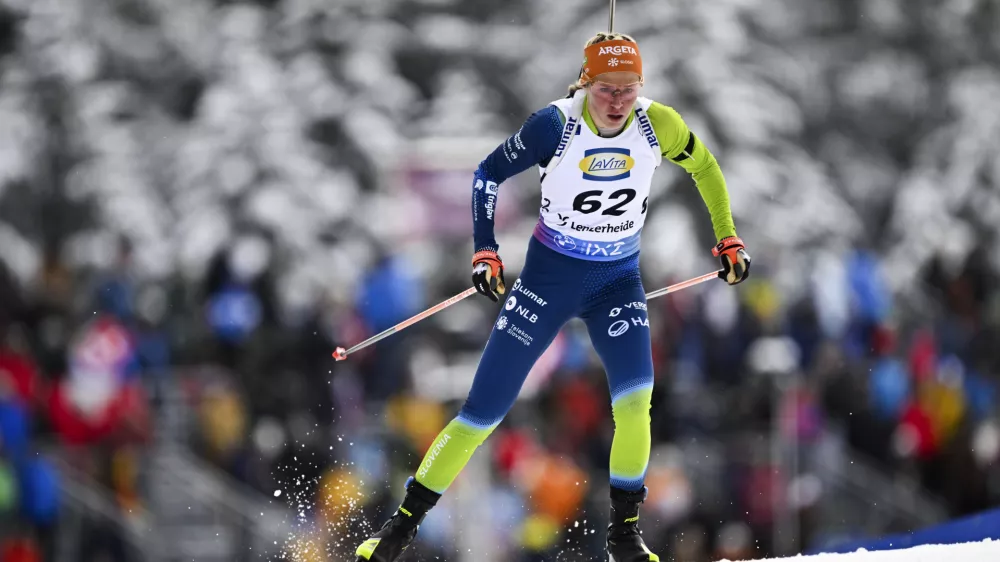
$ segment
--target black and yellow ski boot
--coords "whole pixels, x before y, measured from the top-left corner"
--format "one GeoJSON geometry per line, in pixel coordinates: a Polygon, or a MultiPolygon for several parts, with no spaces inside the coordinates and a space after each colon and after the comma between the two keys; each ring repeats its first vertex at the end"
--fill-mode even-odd
{"type": "Polygon", "coordinates": [[[436,503],[441,495],[423,486],[411,476],[406,483],[406,496],[391,518],[385,522],[381,528],[356,549],[356,562],[394,562],[412,542],[415,538],[419,527],[427,513],[436,503]]]}
{"type": "Polygon", "coordinates": [[[611,522],[608,529],[607,550],[610,562],[657,562],[661,559],[649,550],[642,539],[638,528],[639,512],[639,506],[646,498],[648,489],[644,487],[637,491],[628,491],[619,489],[612,486],[610,491],[611,499],[611,522]]]}

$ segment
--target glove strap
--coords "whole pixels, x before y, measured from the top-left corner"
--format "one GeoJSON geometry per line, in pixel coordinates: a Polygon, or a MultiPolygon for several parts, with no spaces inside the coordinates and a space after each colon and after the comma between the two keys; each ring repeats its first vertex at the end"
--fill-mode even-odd
{"type": "Polygon", "coordinates": [[[713,256],[718,257],[727,250],[734,248],[744,248],[745,246],[741,238],[735,236],[731,236],[722,239],[712,250],[713,256]]]}
{"type": "Polygon", "coordinates": [[[496,251],[490,250],[480,250],[473,255],[472,260],[473,265],[481,261],[495,261],[502,264],[502,260],[499,257],[496,251]]]}

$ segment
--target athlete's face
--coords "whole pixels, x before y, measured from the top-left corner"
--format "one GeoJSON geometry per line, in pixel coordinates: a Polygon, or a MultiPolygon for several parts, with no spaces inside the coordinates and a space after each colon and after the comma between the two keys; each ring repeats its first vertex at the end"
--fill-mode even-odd
{"type": "Polygon", "coordinates": [[[621,127],[625,122],[638,96],[642,84],[638,75],[630,72],[615,72],[598,75],[588,88],[588,107],[591,116],[597,126],[605,128],[621,127]]]}

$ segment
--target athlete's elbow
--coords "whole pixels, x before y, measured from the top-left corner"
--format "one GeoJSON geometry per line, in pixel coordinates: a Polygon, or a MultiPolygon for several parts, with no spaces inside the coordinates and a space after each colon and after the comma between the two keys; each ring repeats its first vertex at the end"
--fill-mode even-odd
{"type": "Polygon", "coordinates": [[[481,161],[474,175],[476,182],[482,182],[480,185],[490,182],[497,185],[501,183],[507,176],[497,167],[495,159],[491,156],[481,161]]]}
{"type": "Polygon", "coordinates": [[[690,170],[690,173],[694,179],[700,183],[701,180],[709,178],[722,177],[722,170],[715,158],[710,155],[690,170]]]}
{"type": "Polygon", "coordinates": [[[492,175],[492,171],[487,158],[481,161],[478,166],[474,174],[475,179],[485,179],[492,175]]]}

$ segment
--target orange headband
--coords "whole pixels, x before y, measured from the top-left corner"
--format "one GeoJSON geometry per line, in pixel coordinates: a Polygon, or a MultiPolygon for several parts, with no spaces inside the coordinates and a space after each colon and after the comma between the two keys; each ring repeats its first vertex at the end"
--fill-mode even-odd
{"type": "Polygon", "coordinates": [[[642,80],[642,63],[637,43],[626,40],[612,40],[594,44],[585,48],[582,77],[588,82],[592,81],[596,76],[608,72],[632,72],[638,74],[642,80]]]}

